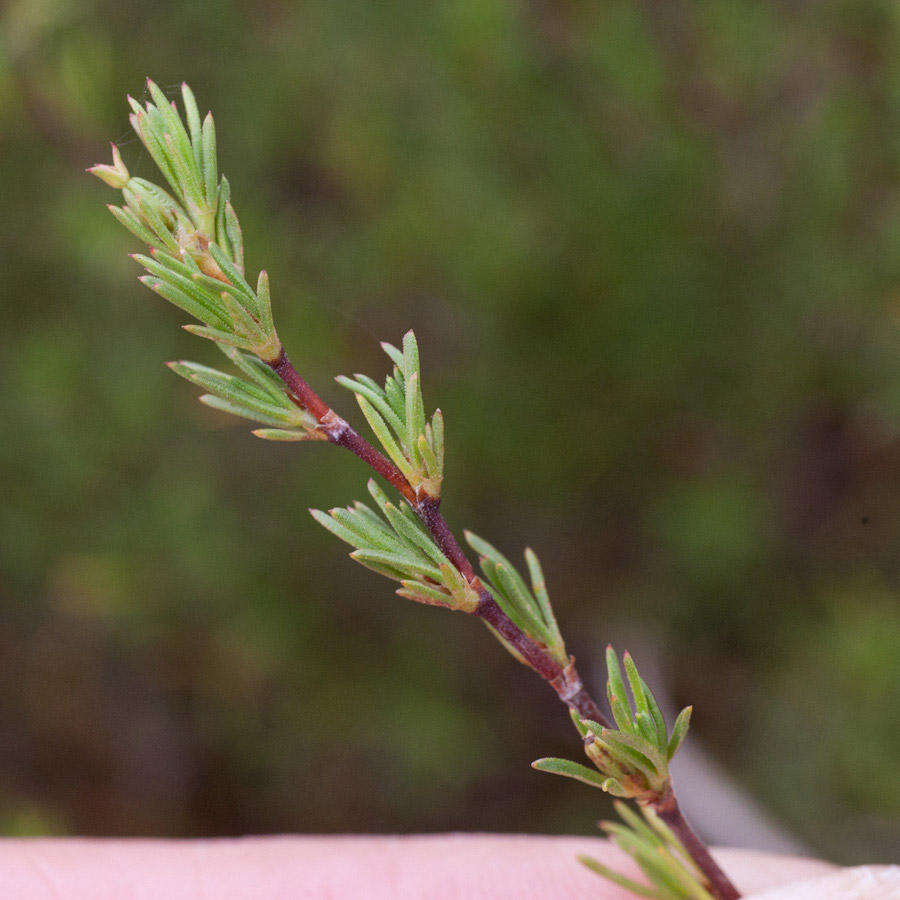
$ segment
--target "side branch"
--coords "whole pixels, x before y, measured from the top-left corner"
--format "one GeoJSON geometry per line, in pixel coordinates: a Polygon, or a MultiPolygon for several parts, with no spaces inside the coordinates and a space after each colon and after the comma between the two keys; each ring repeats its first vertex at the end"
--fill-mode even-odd
{"type": "Polygon", "coordinates": [[[439,510],[438,500],[426,494],[420,498],[398,468],[363,438],[344,420],[329,407],[295,369],[282,348],[278,358],[269,364],[285,385],[292,401],[312,413],[320,423],[320,429],[331,443],[349,450],[398,490],[423,523],[443,553],[479,594],[480,601],[473,613],[493,627],[537,673],[550,683],[563,702],[582,716],[608,727],[609,722],[583,686],[573,660],[564,668],[539,644],[522,631],[503,611],[482,583],[439,510]]]}
{"type": "Polygon", "coordinates": [[[357,433],[352,427],[329,407],[295,369],[283,349],[276,360],[268,363],[286,386],[288,395],[297,406],[307,409],[320,423],[319,427],[331,443],[344,447],[381,475],[405,497],[411,504],[415,502],[415,493],[401,472],[395,465],[357,433]]]}
{"type": "Polygon", "coordinates": [[[562,667],[538,644],[522,632],[502,610],[476,576],[475,583],[481,600],[473,613],[493,627],[554,689],[565,704],[579,713],[581,717],[598,722],[605,727],[611,727],[609,722],[583,685],[572,658],[567,666],[562,667]]]}
{"type": "MultiPolygon", "coordinates": [[[[440,512],[438,499],[425,494],[420,497],[397,467],[363,438],[344,420],[329,407],[297,372],[282,349],[277,359],[269,364],[285,385],[292,401],[312,413],[320,423],[319,427],[331,443],[347,449],[393,485],[409,504],[444,554],[477,592],[480,600],[473,613],[495,630],[531,668],[552,686],[563,703],[583,718],[592,720],[607,728],[613,727],[582,683],[573,658],[563,667],[544,647],[521,630],[500,607],[476,574],[472,565],[440,512]]],[[[696,865],[704,874],[717,900],[736,900],[740,895],[683,817],[672,789],[654,807],[662,820],[672,829],[696,865]]]]}

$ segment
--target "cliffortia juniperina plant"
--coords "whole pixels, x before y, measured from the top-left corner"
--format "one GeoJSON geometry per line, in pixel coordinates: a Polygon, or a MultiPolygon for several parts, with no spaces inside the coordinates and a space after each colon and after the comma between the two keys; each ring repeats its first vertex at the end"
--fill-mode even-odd
{"type": "Polygon", "coordinates": [[[350,558],[399,583],[399,596],[479,617],[513,656],[547,681],[567,706],[592,767],[549,757],[533,763],[536,770],[567,776],[637,804],[641,816],[618,800],[615,807],[625,823],[601,823],[612,839],[638,863],[648,883],[636,883],[585,857],[583,864],[643,897],[735,898],[740,895],[683,818],[667,766],[687,734],[691,708],[683,709],[669,732],[656,701],[627,652],[623,659],[625,678],[613,648],[607,649],[609,719],[584,687],[557,625],[538,558],[525,550],[528,581],[488,542],[467,531],[466,540],[479,558],[479,577],[440,512],[445,440],[443,417],[439,409],[428,419],[423,400],[418,346],[412,330],[405,334],[400,346],[381,344],[394,367],[382,385],[362,374],[337,379],[354,397],[384,452],[373,447],[322,399],[292,366],[275,329],[267,273],[261,270],[253,288],[246,277],[242,234],[226,178],[218,173],[215,129],[211,113],[201,120],[191,88],[182,85],[184,117],[152,81],[147,80],[149,99],[142,105],[129,96],[131,124],[171,190],[131,175],[114,144],[111,163],[87,170],[123,194],[124,205],[109,207],[114,216],[151,250],[133,257],[146,271],[140,282],[202,323],[185,325],[186,330],[212,341],[237,369],[233,374],[193,362],[170,362],[171,370],[204,389],[201,403],[264,425],[252,433],[269,441],[323,441],[349,450],[399,493],[400,502],[392,501],[373,478],[367,485],[376,509],[359,502],[350,507],[310,512],[319,523],[354,548],[350,558]]]}

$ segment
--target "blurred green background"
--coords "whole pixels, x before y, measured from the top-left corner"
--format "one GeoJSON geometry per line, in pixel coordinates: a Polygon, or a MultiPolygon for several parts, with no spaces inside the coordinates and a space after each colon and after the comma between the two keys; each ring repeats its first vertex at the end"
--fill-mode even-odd
{"type": "Polygon", "coordinates": [[[153,171],[127,127],[125,91],[141,96],[148,73],[172,92],[184,78],[216,116],[221,155],[244,227],[250,270],[269,269],[280,331],[298,368],[359,424],[352,399],[330,381],[334,374],[386,370],[377,342],[415,327],[423,354],[426,402],[442,406],[449,430],[445,513],[517,557],[528,543],[541,555],[564,632],[590,685],[600,688],[606,640],[632,647],[675,703],[695,703],[693,739],[785,828],[816,853],[847,862],[888,856],[900,807],[898,666],[900,547],[900,334],[900,7],[894,2],[769,3],[501,2],[97,2],[14,0],[0,14],[0,713],[0,827],[3,833],[209,835],[281,831],[408,831],[462,829],[593,833],[603,797],[528,769],[536,756],[578,754],[569,722],[548,688],[506,656],[477,622],[398,600],[388,583],[354,565],[305,512],[361,498],[366,474],[352,458],[323,446],[262,444],[237,422],[205,408],[161,363],[181,356],[214,363],[216,350],[178,330],[185,317],[136,284],[132,240],[103,209],[115,194],[81,173],[117,140],[138,175],[153,171]]]}

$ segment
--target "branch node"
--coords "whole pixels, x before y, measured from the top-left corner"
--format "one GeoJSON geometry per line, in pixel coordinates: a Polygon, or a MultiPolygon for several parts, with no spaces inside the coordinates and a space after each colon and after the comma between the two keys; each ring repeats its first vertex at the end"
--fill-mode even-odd
{"type": "Polygon", "coordinates": [[[559,675],[551,681],[551,685],[556,691],[561,699],[568,704],[583,690],[583,684],[575,666],[575,660],[574,656],[569,656],[569,662],[559,675]]]}
{"type": "Polygon", "coordinates": [[[336,443],[349,430],[349,424],[330,408],[321,418],[319,424],[318,428],[327,435],[329,440],[336,443]]]}

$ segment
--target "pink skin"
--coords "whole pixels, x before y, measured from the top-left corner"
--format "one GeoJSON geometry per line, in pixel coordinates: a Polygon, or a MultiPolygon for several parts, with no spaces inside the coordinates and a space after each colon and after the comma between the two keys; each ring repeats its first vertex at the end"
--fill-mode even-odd
{"type": "MultiPolygon", "coordinates": [[[[400,837],[368,836],[276,837],[186,841],[70,839],[11,839],[0,841],[0,897],[21,900],[202,900],[232,900],[237,897],[282,900],[361,898],[368,900],[411,900],[418,897],[439,900],[561,900],[575,897],[593,900],[622,900],[632,896],[583,869],[574,859],[575,853],[586,853],[632,877],[639,878],[630,860],[603,839],[460,834],[400,837]]],[[[714,854],[743,891],[748,893],[834,872],[826,863],[731,849],[714,854]]]]}

